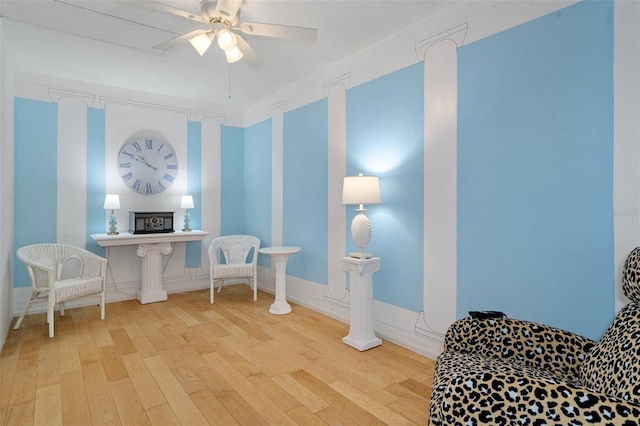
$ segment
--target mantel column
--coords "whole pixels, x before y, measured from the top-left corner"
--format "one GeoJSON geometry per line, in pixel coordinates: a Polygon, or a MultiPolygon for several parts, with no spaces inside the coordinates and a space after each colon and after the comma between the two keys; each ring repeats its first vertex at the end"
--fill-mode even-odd
{"type": "Polygon", "coordinates": [[[138,245],[137,255],[142,258],[142,267],[141,288],[136,295],[139,302],[143,304],[167,300],[167,293],[162,284],[162,256],[172,253],[172,245],[168,242],[160,242],[162,243],[142,244],[138,245]]]}
{"type": "Polygon", "coordinates": [[[375,335],[373,324],[373,311],[372,274],[380,269],[381,259],[376,257],[369,259],[362,259],[347,257],[342,257],[343,269],[349,273],[350,279],[350,327],[349,334],[343,338],[343,342],[361,351],[366,350],[381,345],[382,340],[375,335]]]}

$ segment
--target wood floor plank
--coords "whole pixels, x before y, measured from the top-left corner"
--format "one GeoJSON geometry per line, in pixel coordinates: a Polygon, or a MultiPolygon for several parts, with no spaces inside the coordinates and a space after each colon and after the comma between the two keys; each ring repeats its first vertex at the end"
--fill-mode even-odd
{"type": "Polygon", "coordinates": [[[37,368],[27,370],[23,369],[21,370],[17,370],[13,381],[9,398],[9,405],[20,403],[32,400],[35,400],[37,388],[37,368]]]}
{"type": "Polygon", "coordinates": [[[303,406],[297,406],[287,411],[287,413],[296,423],[300,425],[315,426],[321,426],[328,424],[325,422],[305,407],[303,406]]]}
{"type": "Polygon", "coordinates": [[[299,370],[293,374],[294,378],[317,395],[350,418],[360,423],[369,424],[385,424],[373,415],[360,407],[352,401],[333,389],[330,385],[325,383],[303,370],[299,370]]]}
{"type": "Polygon", "coordinates": [[[39,387],[36,393],[36,398],[34,420],[35,425],[51,426],[62,425],[62,410],[61,391],[59,382],[43,387],[39,387]]]}
{"type": "Polygon", "coordinates": [[[6,415],[4,419],[3,425],[34,425],[35,400],[35,396],[34,399],[10,405],[7,408],[6,415]]]}
{"type": "Polygon", "coordinates": [[[252,383],[255,388],[259,390],[265,395],[283,411],[288,413],[292,409],[301,405],[302,405],[294,396],[270,377],[263,373],[259,373],[248,377],[248,380],[252,383]]]}
{"type": "Polygon", "coordinates": [[[169,405],[180,423],[187,425],[206,425],[207,422],[180,383],[160,356],[156,356],[143,359],[154,379],[160,388],[169,405]]]}
{"type": "Polygon", "coordinates": [[[272,379],[284,389],[288,389],[301,404],[308,408],[311,412],[316,413],[330,406],[330,404],[325,401],[310,389],[306,387],[301,383],[288,374],[284,374],[279,376],[274,376],[272,379]]]}
{"type": "Polygon", "coordinates": [[[146,410],[149,418],[152,425],[163,426],[182,426],[182,424],[176,416],[170,406],[166,403],[164,404],[152,407],[146,410]]]}
{"type": "Polygon", "coordinates": [[[125,355],[136,352],[136,348],[126,331],[123,327],[115,329],[110,329],[109,332],[114,343],[118,353],[120,356],[125,355]]]}
{"type": "Polygon", "coordinates": [[[153,378],[142,358],[136,353],[123,356],[122,359],[132,384],[135,388],[142,405],[146,409],[159,405],[166,404],[166,400],[163,395],[161,389],[153,378]]]}
{"type": "Polygon", "coordinates": [[[184,359],[179,352],[179,350],[168,350],[160,352],[160,355],[168,368],[170,369],[171,373],[178,381],[186,392],[190,394],[207,388],[206,384],[200,379],[188,360],[184,359]]]}
{"type": "Polygon", "coordinates": [[[337,391],[354,403],[387,424],[406,424],[411,422],[407,418],[397,413],[393,410],[389,408],[384,404],[367,394],[353,385],[342,380],[331,383],[331,388],[337,391]]]}
{"type": "Polygon", "coordinates": [[[91,415],[87,398],[87,391],[83,375],[81,370],[76,370],[61,375],[61,392],[62,414],[63,423],[69,425],[86,425],[91,424],[91,415]]]}
{"type": "Polygon", "coordinates": [[[60,355],[59,358],[60,364],[59,371],[62,375],[73,372],[81,371],[81,363],[80,356],[74,335],[67,335],[65,336],[59,336],[59,351],[60,355]]]}
{"type": "Polygon", "coordinates": [[[111,381],[110,385],[112,393],[119,416],[123,424],[132,425],[150,425],[151,423],[134,387],[130,379],[126,377],[119,380],[111,381]]]}
{"type": "Polygon", "coordinates": [[[238,423],[232,415],[228,412],[224,406],[212,392],[208,389],[206,390],[198,391],[191,394],[192,399],[203,415],[210,424],[230,425],[237,425],[238,423]]]}
{"type": "Polygon", "coordinates": [[[206,354],[205,358],[209,362],[228,383],[232,385],[234,390],[245,400],[262,416],[280,425],[295,424],[292,419],[281,410],[265,395],[253,386],[249,380],[230,363],[218,353],[206,354]]]}
{"type": "Polygon", "coordinates": [[[0,357],[0,417],[3,425],[63,424],[68,425],[198,425],[202,424],[241,425],[293,424],[326,425],[426,424],[434,361],[386,341],[378,347],[361,353],[341,341],[348,332],[348,325],[296,304],[289,315],[273,315],[268,312],[274,296],[261,292],[254,303],[249,286],[233,285],[224,288],[211,306],[207,289],[172,295],[163,303],[141,304],[135,299],[107,305],[107,320],[101,321],[97,306],[67,309],[64,318],[56,312],[56,336],[49,340],[45,314],[28,315],[19,330],[10,330],[0,357]]]}
{"type": "Polygon", "coordinates": [[[269,424],[252,405],[234,390],[219,393],[216,397],[225,408],[233,417],[238,424],[242,425],[253,426],[267,425],[269,424]]]}
{"type": "Polygon", "coordinates": [[[87,389],[87,399],[93,424],[110,424],[117,425],[121,424],[110,388],[104,371],[101,362],[97,362],[83,363],[82,368],[83,377],[85,382],[85,389],[87,389]]]}
{"type": "Polygon", "coordinates": [[[108,382],[119,380],[127,377],[128,375],[127,371],[122,361],[122,359],[115,346],[105,346],[97,348],[101,363],[108,382]]]}

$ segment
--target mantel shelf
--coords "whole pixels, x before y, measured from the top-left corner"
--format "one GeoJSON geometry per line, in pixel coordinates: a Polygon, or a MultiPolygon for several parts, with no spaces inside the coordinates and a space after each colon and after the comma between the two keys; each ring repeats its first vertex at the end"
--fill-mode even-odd
{"type": "Polygon", "coordinates": [[[92,234],[91,237],[102,247],[126,246],[144,244],[169,243],[195,241],[200,241],[206,237],[209,233],[201,230],[194,230],[190,231],[176,231],[172,233],[135,234],[127,232],[115,235],[101,234],[92,234]]]}

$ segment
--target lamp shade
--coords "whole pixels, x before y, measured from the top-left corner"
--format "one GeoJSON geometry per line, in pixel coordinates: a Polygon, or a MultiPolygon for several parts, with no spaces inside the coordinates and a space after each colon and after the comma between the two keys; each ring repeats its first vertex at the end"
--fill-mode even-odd
{"type": "Polygon", "coordinates": [[[106,210],[116,210],[120,209],[120,204],[119,195],[115,194],[107,194],[105,198],[105,201],[103,207],[106,210]]]}
{"type": "Polygon", "coordinates": [[[365,176],[360,174],[357,176],[353,176],[345,177],[343,183],[342,204],[348,205],[351,204],[381,204],[381,198],[379,184],[379,180],[377,176],[365,176]]]}
{"type": "Polygon", "coordinates": [[[204,33],[190,39],[188,40],[202,57],[212,43],[213,37],[216,35],[212,32],[204,33]]]}
{"type": "Polygon", "coordinates": [[[227,62],[228,63],[234,63],[238,61],[243,58],[244,55],[237,46],[232,49],[228,50],[225,51],[227,62]]]}
{"type": "Polygon", "coordinates": [[[237,43],[237,39],[235,35],[227,29],[220,29],[217,34],[218,38],[218,45],[221,49],[226,51],[231,50],[235,48],[237,43]]]}
{"type": "Polygon", "coordinates": [[[183,195],[181,199],[180,208],[185,209],[190,209],[194,208],[194,204],[193,197],[189,195],[183,195]]]}

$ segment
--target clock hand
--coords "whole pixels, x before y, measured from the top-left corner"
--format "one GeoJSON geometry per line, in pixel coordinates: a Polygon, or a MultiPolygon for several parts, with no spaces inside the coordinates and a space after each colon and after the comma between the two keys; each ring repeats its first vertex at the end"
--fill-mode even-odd
{"type": "Polygon", "coordinates": [[[146,159],[141,155],[139,155],[140,159],[138,158],[133,158],[137,161],[157,171],[157,168],[148,163],[146,159]]]}
{"type": "Polygon", "coordinates": [[[145,155],[140,154],[140,156],[147,166],[157,171],[157,168],[153,166],[148,162],[144,156],[145,155]]]}

